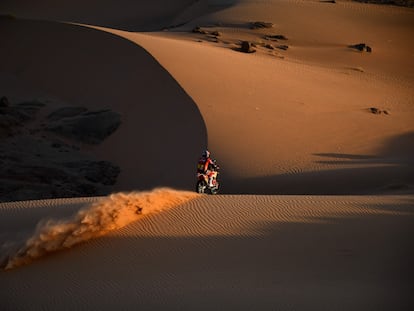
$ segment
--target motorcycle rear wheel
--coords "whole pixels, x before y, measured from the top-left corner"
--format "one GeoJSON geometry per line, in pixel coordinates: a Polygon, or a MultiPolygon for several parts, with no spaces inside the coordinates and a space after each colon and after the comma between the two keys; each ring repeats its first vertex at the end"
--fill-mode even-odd
{"type": "Polygon", "coordinates": [[[210,189],[210,193],[213,195],[219,194],[218,193],[219,189],[217,188],[219,187],[214,187],[210,189]]]}

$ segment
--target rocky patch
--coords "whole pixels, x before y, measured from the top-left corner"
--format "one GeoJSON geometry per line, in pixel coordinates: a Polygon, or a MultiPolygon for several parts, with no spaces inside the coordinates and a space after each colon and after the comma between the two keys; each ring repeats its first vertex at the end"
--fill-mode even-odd
{"type": "Polygon", "coordinates": [[[283,35],[278,34],[276,35],[266,35],[265,34],[264,39],[272,41],[285,40],[289,40],[283,35]]]}
{"type": "Polygon", "coordinates": [[[0,99],[0,138],[5,137],[12,136],[20,132],[22,126],[28,122],[34,119],[37,113],[45,104],[35,101],[29,102],[25,102],[14,105],[10,104],[6,96],[0,99]]]}
{"type": "Polygon", "coordinates": [[[376,115],[382,114],[389,115],[389,112],[387,110],[383,110],[375,107],[371,107],[367,109],[369,110],[368,111],[372,113],[373,114],[378,114],[376,115]]]}
{"type": "Polygon", "coordinates": [[[414,0],[355,0],[353,1],[359,2],[377,4],[390,5],[401,6],[410,7],[414,7],[414,0]]]}
{"type": "Polygon", "coordinates": [[[255,21],[257,22],[251,22],[249,26],[251,30],[252,29],[256,29],[271,28],[273,27],[273,23],[260,21],[255,21]]]}
{"type": "Polygon", "coordinates": [[[282,50],[288,50],[289,46],[287,45],[279,45],[275,47],[282,50]]]}
{"type": "Polygon", "coordinates": [[[46,130],[53,132],[61,136],[77,141],[90,144],[99,144],[107,137],[111,135],[121,125],[120,115],[115,112],[107,110],[97,111],[86,111],[80,112],[78,107],[64,108],[66,113],[59,111],[52,113],[49,119],[55,119],[47,125],[46,130]],[[68,115],[68,112],[77,112],[76,114],[68,115]]]}
{"type": "Polygon", "coordinates": [[[213,36],[218,37],[222,35],[219,31],[215,30],[211,31],[206,31],[208,30],[203,29],[199,26],[197,26],[191,31],[194,33],[202,34],[205,35],[209,35],[213,36]]]}
{"type": "Polygon", "coordinates": [[[111,188],[116,182],[121,169],[116,165],[82,152],[82,144],[99,144],[118,129],[121,123],[121,119],[119,114],[110,110],[90,111],[84,107],[70,106],[56,109],[49,113],[50,107],[44,103],[37,101],[29,101],[16,104],[11,104],[6,97],[1,97],[0,102],[0,202],[21,200],[104,195],[111,192],[111,188]]]}

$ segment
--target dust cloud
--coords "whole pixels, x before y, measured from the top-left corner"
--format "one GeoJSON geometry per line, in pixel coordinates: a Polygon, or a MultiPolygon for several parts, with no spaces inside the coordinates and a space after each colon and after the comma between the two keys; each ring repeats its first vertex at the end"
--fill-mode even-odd
{"type": "Polygon", "coordinates": [[[72,247],[77,244],[102,236],[113,230],[119,229],[139,219],[144,215],[175,207],[185,202],[198,196],[198,194],[191,192],[179,191],[166,188],[160,188],[152,191],[144,192],[118,193],[105,197],[94,203],[80,210],[74,215],[67,219],[55,220],[51,219],[47,220],[43,220],[39,222],[32,236],[22,243],[18,250],[14,252],[10,250],[4,265],[5,270],[12,269],[29,263],[36,259],[49,253],[72,247]]]}

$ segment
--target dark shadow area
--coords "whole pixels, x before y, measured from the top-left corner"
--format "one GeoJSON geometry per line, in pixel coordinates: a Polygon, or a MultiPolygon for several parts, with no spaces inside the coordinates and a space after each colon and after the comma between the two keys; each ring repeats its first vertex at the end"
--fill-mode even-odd
{"type": "MultiPolygon", "coordinates": [[[[104,305],[109,309],[132,310],[138,306],[145,310],[157,310],[165,308],[173,310],[250,310],[254,309],[267,310],[411,310],[414,306],[414,299],[412,295],[414,249],[411,244],[414,231],[414,206],[411,198],[406,201],[387,205],[368,205],[360,207],[360,214],[347,217],[309,218],[302,222],[275,222],[257,223],[250,233],[248,228],[242,236],[136,237],[129,238],[105,237],[90,242],[40,259],[27,266],[6,272],[0,272],[0,298],[4,310],[38,310],[37,305],[49,310],[58,304],[68,309],[95,309],[97,305],[104,305]],[[43,271],[61,271],[60,275],[43,271]],[[369,214],[373,208],[379,213],[369,214]]],[[[139,230],[141,222],[132,225],[139,230]]],[[[231,219],[227,225],[232,226],[231,219]]]]}
{"type": "Polygon", "coordinates": [[[338,169],[314,172],[310,172],[297,174],[287,174],[274,176],[253,178],[242,180],[231,179],[223,177],[222,189],[221,193],[232,194],[290,194],[333,195],[337,194],[341,195],[350,194],[387,194],[399,192],[413,193],[414,175],[414,166],[378,166],[378,167],[338,169]]]}
{"type": "MultiPolygon", "coordinates": [[[[85,204],[85,199],[78,199],[84,202],[76,202],[76,200],[72,200],[71,202],[65,202],[65,206],[62,210],[59,205],[61,205],[62,201],[58,199],[54,200],[50,200],[47,205],[42,201],[20,202],[22,208],[11,207],[7,208],[8,204],[16,204],[15,202],[2,204],[0,210],[0,218],[3,221],[0,232],[0,266],[4,266],[9,255],[18,251],[27,240],[32,236],[35,229],[39,223],[51,220],[52,219],[61,220],[65,220],[76,214],[85,204]]],[[[95,198],[87,198],[90,202],[94,202],[95,198]]]]}
{"type": "Polygon", "coordinates": [[[380,194],[403,193],[414,193],[414,132],[406,134],[393,138],[386,142],[382,150],[376,155],[339,154],[335,153],[319,153],[314,155],[321,158],[330,160],[318,160],[314,163],[325,165],[343,165],[343,168],[338,168],[307,172],[286,174],[245,179],[241,180],[225,174],[222,166],[222,184],[221,193],[248,194],[325,194],[329,195],[340,194],[380,194]]]}
{"type": "MultiPolygon", "coordinates": [[[[28,93],[35,97],[50,98],[47,104],[50,109],[71,106],[84,107],[91,110],[108,109],[120,115],[121,124],[117,130],[97,146],[84,144],[82,150],[95,155],[101,160],[109,161],[120,167],[120,173],[111,191],[138,190],[164,186],[193,190],[195,181],[194,172],[196,162],[201,151],[207,146],[207,130],[202,116],[196,104],[169,73],[144,49],[129,41],[109,33],[74,25],[50,22],[22,20],[2,20],[0,30],[0,35],[2,39],[0,53],[0,73],[13,77],[0,87],[0,95],[10,98],[28,93]]],[[[23,199],[37,199],[32,196],[23,199]]]]}
{"type": "Polygon", "coordinates": [[[365,160],[376,159],[376,157],[375,156],[365,155],[357,155],[349,154],[331,153],[316,153],[318,154],[314,154],[314,155],[322,157],[335,158],[339,159],[356,160],[365,160]]]}
{"type": "MultiPolygon", "coordinates": [[[[112,0],[67,0],[58,2],[51,0],[42,0],[34,2],[29,0],[2,0],[0,4],[0,14],[8,14],[21,18],[41,20],[72,22],[132,31],[156,31],[175,26],[176,20],[181,14],[187,10],[195,12],[187,14],[193,19],[209,13],[222,10],[232,5],[235,1],[220,2],[214,1],[210,1],[202,4],[196,0],[182,0],[178,1],[164,0],[141,0],[137,1],[123,0],[114,1],[112,0]]],[[[179,23],[189,22],[184,20],[179,23]]]]}
{"type": "Polygon", "coordinates": [[[401,6],[410,7],[414,7],[414,1],[412,0],[354,0],[352,1],[358,2],[375,4],[390,5],[401,6]]]}

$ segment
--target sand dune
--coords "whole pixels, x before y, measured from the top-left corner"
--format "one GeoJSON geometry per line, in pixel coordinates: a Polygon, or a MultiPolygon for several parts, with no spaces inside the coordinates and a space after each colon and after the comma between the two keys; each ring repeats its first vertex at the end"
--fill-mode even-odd
{"type": "Polygon", "coordinates": [[[0,310],[161,310],[412,310],[414,305],[410,289],[413,282],[414,162],[413,58],[414,12],[412,8],[343,1],[330,2],[297,0],[267,1],[184,0],[176,1],[59,1],[5,1],[0,2],[0,186],[23,182],[0,200],[10,203],[0,203],[0,310]],[[97,163],[112,170],[106,192],[124,191],[107,196],[87,192],[90,197],[56,198],[53,191],[38,190],[70,184],[72,179],[56,166],[73,161],[72,149],[85,161],[77,172],[81,193],[85,187],[84,180],[99,182],[109,176],[88,168],[97,163]],[[221,166],[222,195],[200,196],[184,190],[193,190],[195,161],[207,145],[221,166]],[[87,133],[89,123],[104,123],[102,132],[91,144],[87,133]],[[248,53],[243,53],[242,41],[247,41],[248,53]],[[85,118],[102,113],[103,119],[85,118]],[[166,186],[182,190],[154,189],[166,186]]]}
{"type": "MultiPolygon", "coordinates": [[[[146,216],[98,239],[91,240],[74,248],[58,252],[19,268],[0,273],[2,310],[53,309],[58,306],[68,310],[81,309],[142,309],[147,310],[166,309],[207,310],[223,308],[274,310],[308,309],[324,309],[337,310],[410,309],[414,302],[409,294],[413,255],[410,238],[413,233],[413,200],[411,196],[250,196],[224,195],[201,197],[160,213],[146,216]]],[[[22,209],[10,203],[1,205],[1,237],[24,228],[33,230],[35,226],[20,225],[26,217],[41,219],[49,216],[51,210],[64,216],[68,207],[73,213],[73,206],[88,207],[90,202],[66,199],[58,201],[49,201],[49,207],[30,202],[22,209]]]]}
{"type": "Polygon", "coordinates": [[[412,90],[407,79],[403,84],[389,77],[338,68],[334,70],[257,55],[238,54],[230,49],[218,49],[204,44],[135,34],[127,36],[133,38],[158,58],[195,100],[205,118],[208,131],[209,145],[226,170],[227,184],[234,185],[228,192],[257,193],[259,187],[265,193],[285,193],[284,182],[291,184],[290,193],[353,193],[375,191],[386,188],[389,181],[396,178],[382,166],[394,163],[393,168],[400,171],[398,181],[406,187],[413,184],[411,177],[403,176],[407,169],[412,173],[413,152],[411,148],[413,116],[411,110],[412,90]],[[337,189],[327,190],[335,184],[329,179],[318,178],[313,180],[313,191],[304,177],[310,172],[325,174],[333,171],[336,179],[347,180],[353,174],[357,183],[364,177],[365,182],[352,190],[345,190],[339,183],[337,189]],[[390,116],[377,117],[368,112],[369,107],[378,105],[390,110],[390,116]],[[377,174],[365,174],[374,166],[378,167],[377,174]],[[326,164],[320,155],[332,155],[326,164]],[[350,161],[337,161],[337,159],[350,155],[350,161]],[[296,176],[293,184],[283,176],[296,176]],[[355,158],[366,159],[362,161],[351,161],[355,158]],[[194,79],[195,72],[200,74],[194,79]]]}
{"type": "Polygon", "coordinates": [[[142,48],[124,39],[96,30],[79,26],[50,22],[18,20],[3,20],[1,29],[2,43],[8,49],[1,49],[0,79],[3,83],[0,88],[0,93],[14,102],[37,99],[48,104],[49,110],[67,106],[79,106],[91,109],[109,109],[121,115],[121,126],[113,135],[97,146],[82,145],[81,148],[90,153],[97,155],[100,159],[110,161],[120,166],[121,170],[115,190],[149,189],[156,186],[169,186],[192,189],[194,162],[206,144],[206,133],[204,121],[193,101],[168,73],[142,48]],[[180,179],[175,176],[180,173],[184,173],[180,179]]]}
{"type": "Polygon", "coordinates": [[[311,1],[271,1],[260,3],[243,1],[223,9],[211,12],[212,4],[194,3],[185,9],[199,11],[204,16],[191,19],[189,23],[163,32],[147,34],[123,31],[119,29],[17,20],[4,22],[3,34],[5,46],[2,72],[5,94],[36,97],[41,96],[90,107],[109,107],[123,116],[123,126],[100,146],[86,149],[120,166],[121,172],[113,190],[149,189],[156,186],[169,186],[192,190],[194,163],[200,151],[208,145],[222,167],[223,193],[355,194],[388,191],[412,191],[414,171],[412,143],[413,124],[412,101],[413,66],[412,57],[413,13],[411,9],[346,2],[340,2],[334,5],[311,1]],[[289,50],[274,52],[262,46],[265,35],[286,35],[289,50]],[[234,51],[240,40],[250,40],[259,46],[253,55],[234,51]],[[196,24],[221,33],[218,38],[190,33],[196,24]],[[271,29],[252,30],[247,26],[256,19],[274,23],[271,29]],[[348,46],[363,41],[373,47],[373,53],[354,51],[348,46]],[[388,114],[374,115],[368,110],[373,107],[388,114]],[[35,46],[28,55],[21,46],[35,46]],[[161,63],[156,63],[141,46],[161,63]],[[292,16],[301,22],[291,23],[292,16]],[[173,157],[165,161],[165,153],[173,157]]]}

